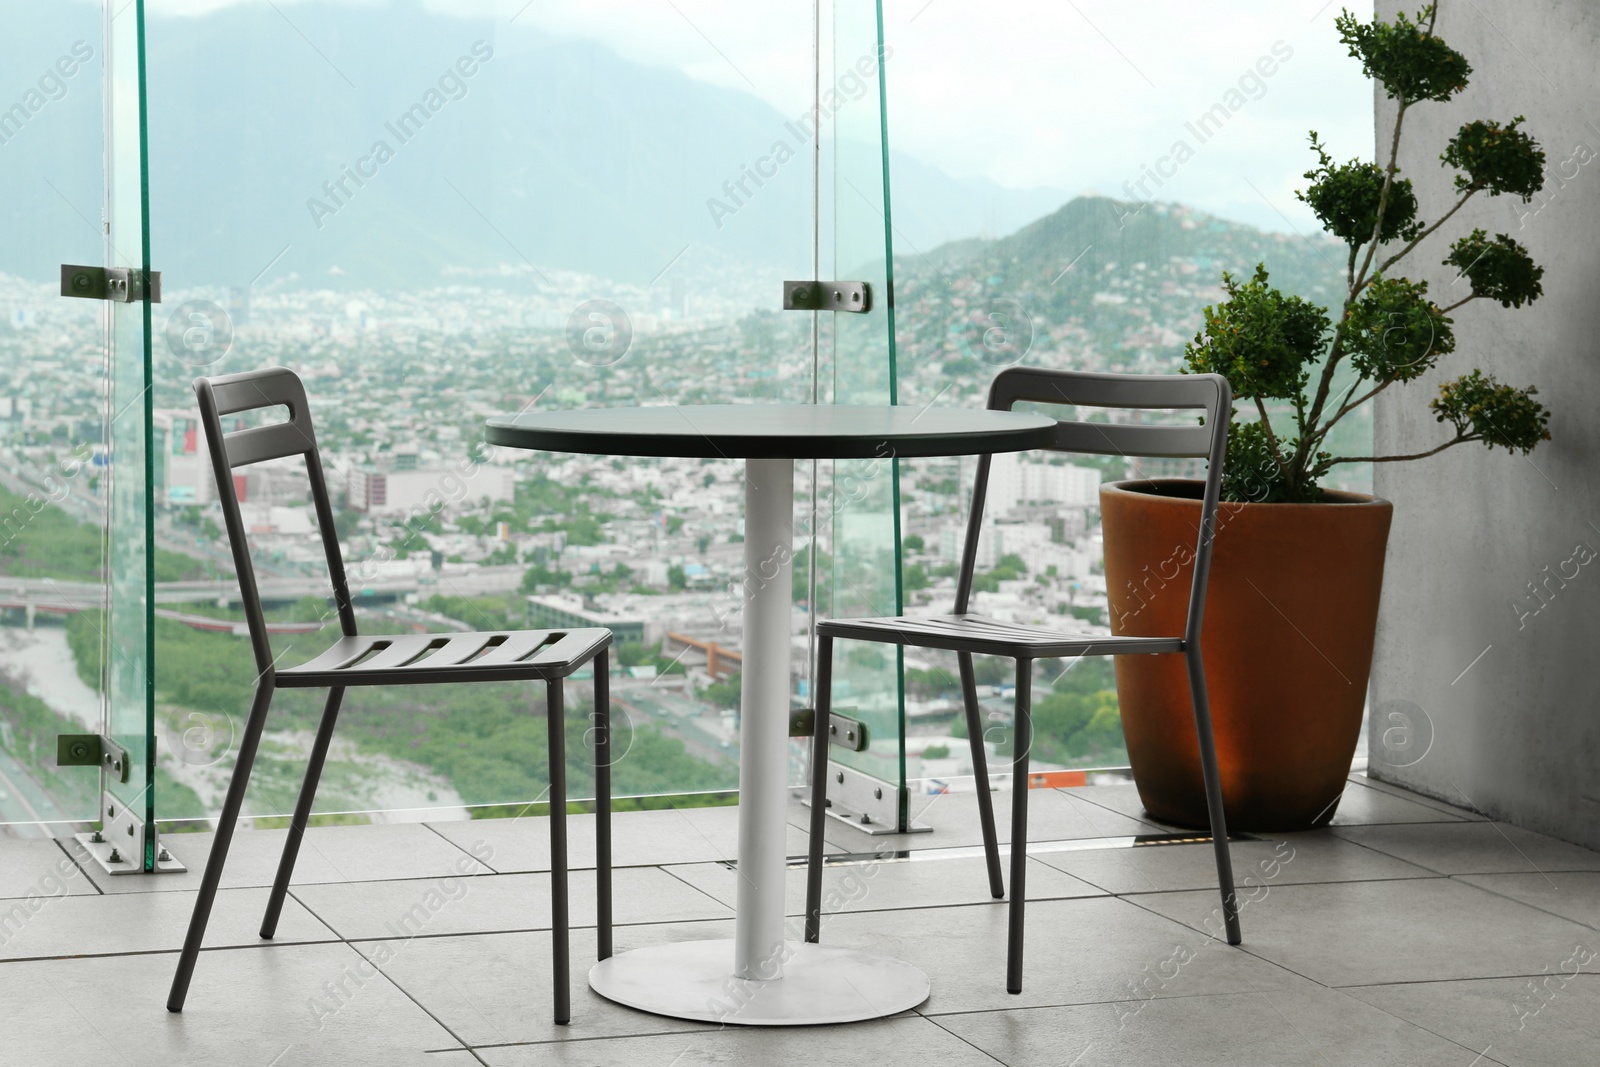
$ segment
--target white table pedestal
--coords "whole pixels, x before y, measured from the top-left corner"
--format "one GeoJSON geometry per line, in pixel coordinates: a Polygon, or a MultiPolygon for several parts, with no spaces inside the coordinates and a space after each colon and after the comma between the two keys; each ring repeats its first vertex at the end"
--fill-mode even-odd
{"type": "Polygon", "coordinates": [[[920,1004],[929,995],[929,981],[919,969],[898,960],[841,947],[784,939],[788,776],[788,735],[793,499],[793,460],[751,459],[746,461],[745,556],[741,708],[738,882],[734,939],[680,943],[630,951],[598,963],[590,972],[590,987],[609,999],[650,1012],[691,1020],[750,1025],[802,1025],[855,1021],[891,1015],[920,1004]]]}

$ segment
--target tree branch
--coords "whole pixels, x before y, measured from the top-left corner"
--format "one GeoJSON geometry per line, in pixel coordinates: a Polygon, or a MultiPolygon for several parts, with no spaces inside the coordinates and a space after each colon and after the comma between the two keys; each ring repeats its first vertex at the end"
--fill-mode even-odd
{"type": "Polygon", "coordinates": [[[1259,414],[1261,424],[1264,430],[1275,461],[1286,481],[1293,481],[1288,463],[1282,458],[1278,440],[1273,430],[1263,400],[1257,396],[1253,398],[1259,414]]]}
{"type": "Polygon", "coordinates": [[[1482,438],[1472,435],[1462,435],[1458,433],[1456,437],[1431,450],[1415,454],[1372,457],[1347,457],[1330,460],[1327,465],[1330,466],[1341,463],[1368,462],[1374,463],[1411,461],[1429,457],[1457,444],[1473,441],[1482,438]]]}
{"type": "Polygon", "coordinates": [[[1385,176],[1372,234],[1367,244],[1367,252],[1347,302],[1347,306],[1364,287],[1366,278],[1377,248],[1395,175],[1398,169],[1397,160],[1403,122],[1409,103],[1404,97],[1399,97],[1389,160],[1385,170],[1385,176]]]}
{"type": "MultiPolygon", "coordinates": [[[[1359,272],[1351,283],[1318,385],[1317,393],[1302,433],[1294,461],[1297,470],[1304,468],[1313,440],[1319,438],[1316,430],[1330,392],[1335,369],[1343,354],[1342,342],[1345,325],[1357,297],[1366,284],[1366,278],[1378,246],[1397,167],[1398,154],[1404,118],[1410,104],[1403,96],[1398,98],[1398,106],[1385,175],[1372,233],[1366,244],[1366,253],[1359,272]]],[[[1354,262],[1354,248],[1351,261],[1354,262]]]]}
{"type": "Polygon", "coordinates": [[[1379,267],[1376,273],[1381,274],[1411,251],[1427,237],[1433,233],[1458,211],[1473,194],[1478,191],[1478,186],[1472,186],[1455,205],[1433,224],[1425,229],[1399,252],[1385,260],[1379,267]]]}
{"type": "Polygon", "coordinates": [[[1336,412],[1315,434],[1315,443],[1320,444],[1334,425],[1349,413],[1359,408],[1394,383],[1392,379],[1381,383],[1353,401],[1349,399],[1359,385],[1359,380],[1353,384],[1344,401],[1336,412]]]}
{"type": "Polygon", "coordinates": [[[1482,295],[1477,293],[1473,293],[1441,310],[1441,314],[1446,314],[1475,299],[1477,299],[1482,295]]]}

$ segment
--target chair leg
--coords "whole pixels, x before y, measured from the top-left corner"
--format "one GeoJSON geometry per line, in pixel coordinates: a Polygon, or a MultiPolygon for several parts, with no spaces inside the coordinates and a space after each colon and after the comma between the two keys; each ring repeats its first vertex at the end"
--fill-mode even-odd
{"type": "Polygon", "coordinates": [[[609,683],[609,650],[602,650],[593,661],[594,679],[595,722],[593,748],[596,801],[597,959],[604,960],[613,955],[612,840],[611,833],[611,762],[612,758],[609,683]]]}
{"type": "Polygon", "coordinates": [[[1242,939],[1238,915],[1238,906],[1233,877],[1219,772],[1215,750],[1210,712],[1200,649],[1192,643],[1186,654],[1196,728],[1222,901],[1227,942],[1231,945],[1239,945],[1242,939]]]}
{"type": "Polygon", "coordinates": [[[306,827],[344,694],[343,687],[330,688],[311,753],[302,787],[292,819],[259,935],[265,939],[273,939],[306,827]]]}
{"type": "Polygon", "coordinates": [[[989,780],[983,727],[977,695],[973,659],[971,653],[958,653],[958,659],[967,729],[978,798],[979,814],[991,893],[994,899],[1003,899],[1005,891],[1002,877],[996,826],[989,780]]]}
{"type": "Polygon", "coordinates": [[[191,920],[168,997],[167,1007],[170,1012],[182,1011],[236,823],[242,807],[259,742],[274,691],[274,680],[270,671],[258,679],[247,724],[241,739],[237,760],[218,821],[212,848],[202,877],[191,920]]]}
{"type": "Polygon", "coordinates": [[[1033,662],[1028,659],[1018,659],[1017,664],[1016,700],[1014,716],[1012,777],[1013,805],[1010,845],[1010,892],[1007,963],[1007,993],[1020,994],[1022,989],[1025,887],[1028,800],[1029,796],[1029,759],[1033,733],[1031,719],[1031,679],[1033,662]]]}
{"type": "Polygon", "coordinates": [[[556,1025],[566,1025],[570,1020],[569,909],[568,894],[565,758],[565,719],[563,680],[553,678],[547,684],[548,763],[550,806],[550,837],[551,859],[554,1017],[556,1025]]]}
{"type": "Polygon", "coordinates": [[[831,688],[833,637],[818,637],[811,778],[811,808],[809,828],[805,925],[805,942],[817,943],[820,939],[822,869],[827,805],[826,796],[831,705],[831,688]]]}

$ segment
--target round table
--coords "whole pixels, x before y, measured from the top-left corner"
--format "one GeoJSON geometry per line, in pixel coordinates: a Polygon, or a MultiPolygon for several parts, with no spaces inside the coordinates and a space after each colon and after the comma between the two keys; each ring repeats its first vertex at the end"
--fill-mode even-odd
{"type": "Polygon", "coordinates": [[[1049,417],[981,409],[752,404],[699,406],[679,405],[525,413],[489,419],[486,438],[491,445],[593,455],[744,459],[746,605],[743,614],[738,872],[734,939],[678,943],[624,952],[598,963],[590,972],[590,987],[609,999],[650,1012],[690,1020],[749,1025],[802,1025],[856,1021],[892,1015],[922,1003],[930,989],[922,971],[899,960],[839,946],[786,941],[784,933],[790,684],[789,639],[795,460],[935,457],[1023,451],[1049,445],[1057,423],[1049,417]]]}

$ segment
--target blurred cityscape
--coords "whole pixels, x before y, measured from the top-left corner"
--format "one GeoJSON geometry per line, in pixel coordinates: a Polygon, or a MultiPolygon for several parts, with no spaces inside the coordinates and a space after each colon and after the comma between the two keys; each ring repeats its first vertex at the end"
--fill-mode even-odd
{"type": "MultiPolygon", "coordinates": [[[[735,789],[743,536],[741,466],[732,462],[536,454],[485,446],[482,426],[494,414],[581,406],[809,400],[813,373],[810,316],[776,311],[779,278],[748,271],[629,287],[580,273],[528,268],[453,274],[435,289],[399,292],[316,288],[293,276],[257,289],[170,291],[156,313],[157,686],[165,733],[163,815],[199,815],[219,804],[232,721],[247,701],[251,670],[214,484],[189,385],[194,376],[283,364],[303,376],[336,498],[338,530],[366,629],[377,631],[608,625],[619,635],[614,697],[631,731],[618,789],[638,793],[735,789]]],[[[896,261],[900,403],[978,406],[995,371],[1013,362],[1085,370],[1174,371],[1225,271],[1245,271],[1264,259],[1288,288],[1326,298],[1341,281],[1320,247],[1170,206],[1084,197],[1002,240],[960,242],[896,261]]],[[[12,386],[0,400],[0,693],[0,819],[71,818],[93,790],[80,773],[52,769],[53,733],[99,724],[102,533],[110,474],[102,308],[58,298],[53,287],[0,274],[0,365],[12,386]]],[[[527,696],[468,697],[438,688],[423,693],[381,691],[352,701],[322,803],[330,810],[454,807],[535,799],[515,749],[527,696]],[[398,728],[400,706],[423,712],[423,726],[398,728]]],[[[974,609],[1004,619],[1108,632],[1097,499],[1102,479],[1195,473],[1188,465],[1032,455],[996,457],[974,609]]],[[[236,475],[264,596],[288,662],[307,657],[336,636],[303,471],[275,462],[236,475]]],[[[893,603],[857,604],[849,568],[835,565],[857,519],[887,516],[890,465],[843,470],[797,465],[793,651],[795,703],[807,703],[811,613],[892,611],[893,603]]],[[[976,459],[899,461],[903,601],[911,612],[949,611],[976,459]]],[[[1125,764],[1109,666],[1041,664],[1038,770],[1125,764]]],[[[955,789],[970,771],[953,659],[913,652],[905,657],[906,773],[923,790],[955,789]]],[[[258,815],[286,811],[316,708],[284,696],[253,795],[258,815]]],[[[852,693],[851,663],[873,677],[893,667],[867,646],[847,655],[837,699],[890,713],[899,693],[864,680],[852,693]]],[[[991,757],[1009,751],[1008,666],[981,668],[991,757]]],[[[826,402],[830,360],[844,341],[823,331],[817,362],[826,402]]]]}

